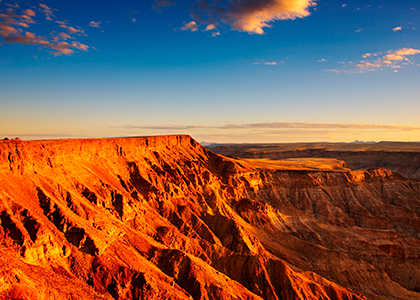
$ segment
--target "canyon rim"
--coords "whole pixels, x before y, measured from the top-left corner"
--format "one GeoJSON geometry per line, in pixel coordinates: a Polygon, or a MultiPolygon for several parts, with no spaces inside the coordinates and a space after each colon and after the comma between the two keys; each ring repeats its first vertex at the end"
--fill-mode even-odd
{"type": "Polygon", "coordinates": [[[362,299],[420,299],[420,181],[381,167],[354,170],[339,158],[302,160],[292,168],[277,161],[245,159],[217,154],[203,147],[188,135],[147,137],[27,141],[11,140],[0,142],[0,299],[362,299]]]}

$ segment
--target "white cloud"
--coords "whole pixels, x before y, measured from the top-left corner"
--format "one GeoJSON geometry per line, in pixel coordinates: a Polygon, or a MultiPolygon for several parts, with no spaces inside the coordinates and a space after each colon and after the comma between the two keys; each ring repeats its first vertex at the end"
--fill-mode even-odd
{"type": "Polygon", "coordinates": [[[343,73],[361,73],[371,71],[383,70],[384,68],[399,69],[405,66],[412,65],[416,65],[413,60],[410,56],[420,54],[420,50],[411,48],[402,48],[395,50],[390,50],[386,52],[366,53],[362,56],[363,60],[359,61],[358,63],[348,62],[343,64],[341,69],[333,69],[323,70],[328,72],[343,73]]]}
{"type": "Polygon", "coordinates": [[[58,26],[64,28],[71,34],[75,34],[81,36],[86,36],[86,35],[83,28],[79,27],[75,28],[75,27],[68,25],[68,20],[62,21],[57,20],[56,23],[60,25],[58,26]]]}
{"type": "Polygon", "coordinates": [[[397,55],[401,55],[404,56],[411,55],[420,54],[420,50],[419,49],[407,48],[401,48],[403,49],[396,50],[393,52],[397,55]]]}
{"type": "Polygon", "coordinates": [[[252,64],[259,65],[268,65],[275,66],[279,64],[280,63],[284,63],[283,61],[277,62],[273,61],[269,62],[263,62],[265,61],[261,62],[256,61],[252,64]]]}
{"type": "MultiPolygon", "coordinates": [[[[264,28],[273,26],[270,23],[277,20],[283,20],[301,18],[306,17],[310,15],[309,9],[317,4],[314,0],[231,0],[227,1],[213,0],[195,0],[189,5],[190,11],[190,15],[197,24],[210,25],[216,26],[223,24],[230,26],[234,30],[257,34],[264,34],[264,28]]],[[[177,0],[172,1],[166,0],[155,0],[154,7],[160,11],[163,6],[176,5],[177,0]]],[[[183,28],[190,29],[184,26],[183,28]]]]}
{"type": "Polygon", "coordinates": [[[100,27],[101,22],[100,21],[96,22],[92,21],[89,23],[89,26],[97,28],[101,28],[100,27]]]}
{"type": "MultiPolygon", "coordinates": [[[[77,50],[87,51],[88,46],[78,42],[74,41],[70,43],[65,40],[74,39],[70,34],[85,35],[84,30],[80,28],[75,28],[67,25],[67,21],[56,21],[60,27],[68,29],[68,33],[52,31],[48,37],[44,36],[41,36],[29,31],[31,25],[36,23],[34,19],[36,15],[35,11],[30,9],[22,10],[17,6],[12,6],[4,13],[0,13],[0,42],[2,41],[6,43],[16,43],[28,45],[37,45],[42,47],[54,55],[68,55],[72,54],[77,50]],[[22,13],[18,13],[20,9],[22,13]]],[[[52,20],[54,16],[52,12],[53,10],[44,4],[40,4],[41,9],[48,20],[52,20]]]]}
{"type": "Polygon", "coordinates": [[[193,32],[198,30],[198,26],[196,22],[192,21],[186,24],[182,27],[181,26],[181,30],[189,30],[193,32]]]}
{"type": "Polygon", "coordinates": [[[203,31],[207,31],[216,30],[216,27],[212,24],[208,24],[210,25],[207,25],[206,29],[203,31]]]}
{"type": "Polygon", "coordinates": [[[52,9],[46,5],[42,3],[41,3],[38,5],[42,8],[40,9],[45,16],[46,18],[46,20],[52,21],[55,17],[53,13],[53,9],[52,9]]]}

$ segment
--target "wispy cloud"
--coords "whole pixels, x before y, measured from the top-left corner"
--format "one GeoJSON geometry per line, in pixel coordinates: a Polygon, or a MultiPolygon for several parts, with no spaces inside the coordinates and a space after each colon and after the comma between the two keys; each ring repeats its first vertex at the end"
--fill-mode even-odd
{"type": "MultiPolygon", "coordinates": [[[[28,45],[37,45],[47,49],[54,55],[69,55],[75,52],[75,50],[80,50],[87,51],[88,46],[76,41],[69,42],[65,41],[72,38],[71,34],[85,35],[82,29],[76,29],[66,25],[68,33],[52,31],[49,37],[39,36],[29,31],[30,25],[35,24],[36,11],[29,9],[22,10],[17,4],[5,12],[0,13],[0,41],[7,43],[16,43],[28,45]]],[[[54,16],[52,12],[53,10],[44,4],[40,4],[41,10],[44,14],[47,20],[52,20],[54,16]]],[[[64,21],[62,24],[66,24],[64,21]]]]}
{"type": "Polygon", "coordinates": [[[179,131],[196,129],[215,128],[213,127],[204,126],[196,125],[145,125],[141,126],[137,125],[123,125],[125,126],[121,126],[118,128],[133,129],[138,129],[157,130],[161,130],[168,131],[166,130],[175,131],[179,131]]]}
{"type": "Polygon", "coordinates": [[[420,127],[416,126],[409,126],[381,124],[338,123],[284,122],[269,122],[265,123],[234,124],[230,123],[223,125],[128,125],[110,127],[121,135],[156,135],[179,134],[189,134],[200,140],[219,142],[265,142],[269,141],[278,142],[294,142],[301,141],[305,142],[314,141],[342,141],[367,140],[418,140],[418,135],[420,131],[420,127]]]}
{"type": "MultiPolygon", "coordinates": [[[[276,20],[281,20],[303,18],[310,15],[309,8],[316,5],[315,0],[231,0],[227,1],[213,0],[204,1],[202,0],[194,0],[190,7],[190,15],[196,24],[211,25],[217,26],[223,24],[229,26],[234,30],[257,34],[264,34],[263,28],[271,27],[270,23],[276,20]]],[[[177,1],[167,0],[155,0],[153,7],[159,10],[165,6],[176,5],[177,1]]]]}
{"type": "Polygon", "coordinates": [[[277,62],[272,61],[270,62],[259,62],[257,61],[252,64],[257,65],[268,65],[275,66],[281,63],[285,63],[283,61],[277,62]]]}
{"type": "Polygon", "coordinates": [[[418,54],[420,54],[420,50],[411,48],[403,48],[395,50],[390,50],[386,52],[367,53],[363,55],[363,59],[356,63],[350,62],[342,63],[342,68],[338,69],[323,70],[326,71],[340,73],[360,73],[372,71],[382,70],[388,68],[394,69],[394,71],[408,65],[415,65],[411,56],[418,54]]]}
{"type": "Polygon", "coordinates": [[[419,49],[407,48],[403,48],[398,50],[393,51],[389,51],[389,52],[393,52],[397,55],[406,56],[418,54],[420,54],[420,50],[419,49]]]}
{"type": "Polygon", "coordinates": [[[189,30],[193,32],[198,30],[198,26],[196,22],[192,21],[188,23],[186,23],[182,28],[181,26],[181,30],[189,30]]]}
{"type": "Polygon", "coordinates": [[[86,36],[85,32],[84,31],[81,27],[78,27],[76,28],[69,25],[67,20],[63,21],[55,21],[59,24],[59,28],[60,27],[67,29],[70,34],[76,34],[80,36],[86,36]]]}
{"type": "Polygon", "coordinates": [[[32,17],[36,16],[36,15],[35,11],[31,10],[32,9],[28,9],[23,11],[22,10],[23,15],[30,16],[28,17],[32,17]]]}
{"type": "Polygon", "coordinates": [[[420,126],[407,126],[383,124],[371,124],[349,123],[321,123],[299,122],[268,122],[264,123],[236,124],[231,123],[221,126],[212,126],[190,125],[147,125],[143,126],[133,125],[124,125],[119,128],[132,129],[164,130],[183,130],[214,129],[245,130],[256,129],[260,130],[269,129],[346,129],[369,130],[379,129],[384,130],[416,131],[420,130],[420,126]]]}
{"type": "Polygon", "coordinates": [[[175,2],[171,0],[155,0],[153,5],[152,6],[154,9],[160,12],[161,12],[163,7],[172,6],[176,5],[176,2],[175,2]]]}
{"type": "Polygon", "coordinates": [[[228,124],[219,128],[228,129],[268,129],[266,128],[273,129],[285,128],[292,129],[301,128],[310,129],[360,129],[367,130],[376,129],[399,130],[420,130],[420,127],[410,126],[389,125],[379,124],[373,124],[343,123],[314,123],[298,122],[294,123],[288,122],[268,122],[266,123],[257,123],[240,125],[232,124],[228,124]]]}
{"type": "Polygon", "coordinates": [[[402,27],[398,26],[399,27],[396,27],[392,29],[394,32],[402,30],[402,27]]]}
{"type": "Polygon", "coordinates": [[[96,28],[100,28],[101,21],[100,23],[100,21],[96,22],[92,21],[89,23],[89,26],[96,28]]]}
{"type": "Polygon", "coordinates": [[[42,3],[40,3],[39,6],[41,7],[40,9],[45,16],[46,20],[52,21],[55,17],[52,9],[46,5],[42,3]]]}

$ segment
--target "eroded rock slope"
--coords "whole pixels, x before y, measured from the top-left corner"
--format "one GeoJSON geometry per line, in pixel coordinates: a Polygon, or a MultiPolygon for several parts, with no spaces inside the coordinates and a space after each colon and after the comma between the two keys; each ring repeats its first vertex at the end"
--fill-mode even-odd
{"type": "Polygon", "coordinates": [[[242,158],[248,158],[280,160],[295,158],[333,158],[345,161],[348,166],[355,170],[371,168],[385,168],[403,175],[410,178],[420,179],[420,142],[379,142],[377,143],[360,144],[354,143],[315,143],[273,144],[247,144],[215,145],[211,148],[213,152],[224,155],[231,155],[242,158]]]}
{"type": "Polygon", "coordinates": [[[188,136],[165,136],[160,137],[41,141],[28,142],[15,140],[0,142],[0,299],[410,299],[420,299],[420,182],[383,169],[356,171],[339,170],[335,171],[273,170],[250,167],[246,161],[217,155],[201,146],[188,136]]]}

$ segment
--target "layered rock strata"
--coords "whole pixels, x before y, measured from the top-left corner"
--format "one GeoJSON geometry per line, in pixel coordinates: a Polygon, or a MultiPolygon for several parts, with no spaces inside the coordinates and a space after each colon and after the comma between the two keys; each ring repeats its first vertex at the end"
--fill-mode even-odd
{"type": "Polygon", "coordinates": [[[316,171],[300,170],[277,170],[253,167],[247,161],[217,155],[201,146],[188,136],[165,136],[157,137],[40,141],[0,141],[0,299],[411,299],[420,299],[420,182],[381,168],[357,171],[341,170],[316,171]]]}
{"type": "Polygon", "coordinates": [[[243,158],[258,159],[287,160],[293,158],[333,158],[345,161],[348,166],[354,170],[373,168],[385,168],[411,178],[420,179],[420,143],[410,142],[380,142],[378,143],[365,144],[331,143],[308,143],[286,144],[243,144],[221,145],[210,148],[213,152],[224,155],[229,155],[243,158]]]}

